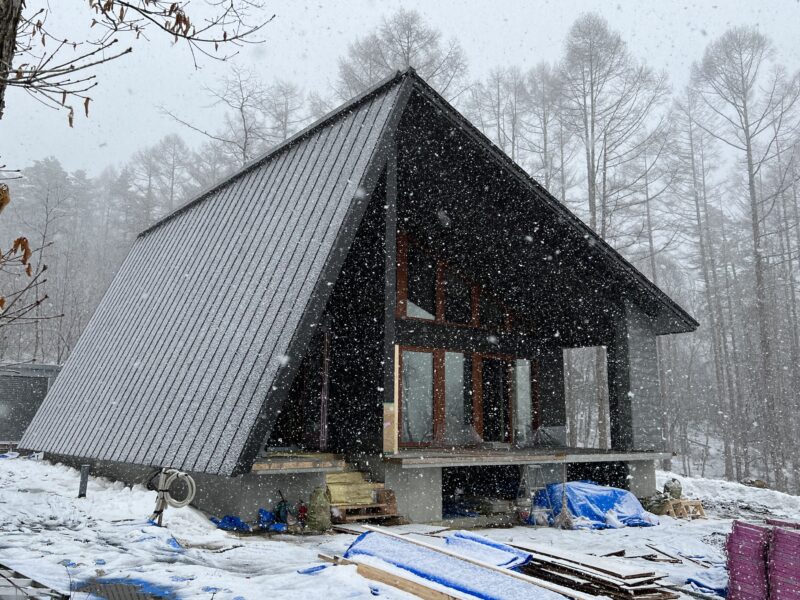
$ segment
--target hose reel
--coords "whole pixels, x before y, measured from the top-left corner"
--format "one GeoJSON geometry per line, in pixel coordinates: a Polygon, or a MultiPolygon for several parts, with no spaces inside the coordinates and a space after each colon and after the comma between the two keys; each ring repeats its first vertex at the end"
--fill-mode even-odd
{"type": "Polygon", "coordinates": [[[155,510],[149,519],[161,527],[164,510],[169,506],[176,508],[181,508],[190,504],[194,499],[196,492],[196,485],[194,480],[189,474],[170,468],[164,468],[160,471],[157,488],[157,496],[155,510]],[[180,499],[176,499],[171,495],[170,489],[176,481],[181,481],[186,487],[187,492],[184,498],[180,499]]]}

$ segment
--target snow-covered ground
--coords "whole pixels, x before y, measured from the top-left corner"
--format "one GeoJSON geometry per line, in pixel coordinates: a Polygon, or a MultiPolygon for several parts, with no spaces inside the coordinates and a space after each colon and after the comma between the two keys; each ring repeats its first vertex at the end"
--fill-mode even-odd
{"type": "MultiPolygon", "coordinates": [[[[65,466],[18,458],[0,460],[0,561],[60,589],[94,578],[135,580],[172,590],[176,597],[209,599],[312,598],[324,592],[325,600],[374,597],[411,598],[406,594],[359,577],[352,566],[331,567],[304,574],[304,570],[319,564],[318,553],[342,553],[354,538],[346,534],[311,536],[241,536],[217,530],[204,514],[191,508],[167,509],[164,529],[147,523],[156,495],[139,486],[133,488],[98,478],[91,478],[86,499],[76,499],[80,473],[65,466]]],[[[721,547],[737,509],[748,518],[766,514],[800,519],[800,498],[715,480],[680,478],[687,496],[700,498],[711,507],[709,519],[690,522],[663,517],[661,526],[600,531],[561,531],[543,528],[492,529],[479,532],[500,541],[526,540],[538,544],[551,544],[566,550],[603,554],[625,549],[628,556],[653,553],[648,543],[669,553],[712,562],[725,562],[721,547]]],[[[706,569],[687,559],[681,565],[644,562],[640,564],[667,572],[672,583],[681,584],[706,569]]],[[[660,472],[659,485],[674,474],[660,472]]]]}

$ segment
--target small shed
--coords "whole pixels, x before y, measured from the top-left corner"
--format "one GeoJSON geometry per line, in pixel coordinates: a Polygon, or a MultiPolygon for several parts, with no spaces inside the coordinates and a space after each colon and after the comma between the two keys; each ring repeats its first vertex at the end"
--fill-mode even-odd
{"type": "Polygon", "coordinates": [[[26,363],[24,364],[0,364],[0,450],[14,448],[22,438],[23,434],[39,408],[60,369],[59,365],[26,363]]]}

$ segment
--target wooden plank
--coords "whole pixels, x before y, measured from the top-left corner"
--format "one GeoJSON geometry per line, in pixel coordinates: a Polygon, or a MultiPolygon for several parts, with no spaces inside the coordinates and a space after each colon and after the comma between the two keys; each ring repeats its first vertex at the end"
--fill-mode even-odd
{"type": "Polygon", "coordinates": [[[563,595],[574,600],[592,600],[596,597],[563,586],[542,580],[514,571],[500,567],[450,551],[445,548],[432,544],[400,535],[382,528],[371,526],[364,526],[367,530],[405,541],[466,562],[524,581],[531,584],[563,595]]]}
{"type": "Polygon", "coordinates": [[[339,556],[330,557],[322,554],[318,558],[339,565],[355,565],[357,573],[367,579],[388,585],[426,600],[464,600],[465,596],[457,595],[452,595],[430,587],[419,581],[403,577],[396,573],[383,570],[376,566],[366,564],[357,560],[346,559],[339,556]]]}
{"type": "Polygon", "coordinates": [[[557,568],[561,571],[566,571],[608,585],[620,587],[630,587],[648,584],[663,578],[663,575],[647,575],[635,578],[620,578],[604,572],[596,571],[578,564],[559,559],[553,557],[531,552],[531,555],[534,559],[536,568],[548,567],[557,568]]]}
{"type": "Polygon", "coordinates": [[[515,542],[508,545],[527,551],[550,557],[592,569],[622,579],[635,579],[645,577],[664,577],[666,574],[659,574],[654,571],[644,570],[600,557],[572,552],[568,554],[560,552],[549,547],[545,548],[522,542],[515,542]]]}

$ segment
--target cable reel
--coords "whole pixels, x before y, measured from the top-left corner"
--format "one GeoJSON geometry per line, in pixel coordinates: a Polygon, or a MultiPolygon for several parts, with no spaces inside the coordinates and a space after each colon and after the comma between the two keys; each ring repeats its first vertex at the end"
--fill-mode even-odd
{"type": "Polygon", "coordinates": [[[181,508],[189,505],[193,500],[196,494],[196,485],[194,479],[188,474],[172,468],[164,468],[160,471],[157,488],[157,496],[155,510],[149,519],[161,527],[164,510],[169,506],[176,508],[181,508]],[[181,481],[186,486],[187,494],[181,499],[177,499],[171,495],[170,490],[177,481],[181,481]]]}

